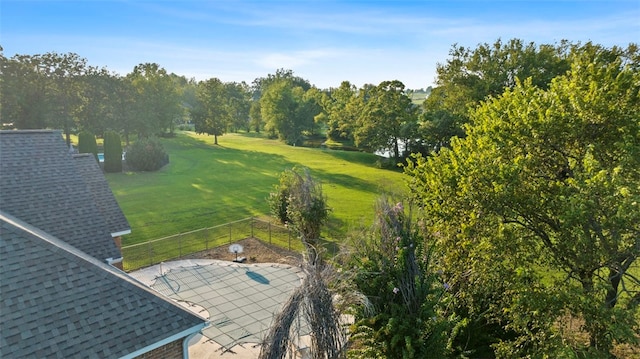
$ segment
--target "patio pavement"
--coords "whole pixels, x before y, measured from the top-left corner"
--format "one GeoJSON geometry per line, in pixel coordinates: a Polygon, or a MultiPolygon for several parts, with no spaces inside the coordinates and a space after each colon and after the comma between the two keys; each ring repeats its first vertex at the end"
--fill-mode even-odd
{"type": "MultiPolygon", "coordinates": [[[[267,332],[274,317],[287,300],[294,289],[301,284],[301,270],[294,266],[279,264],[243,264],[226,261],[202,259],[192,259],[167,262],[129,273],[133,277],[160,293],[179,303],[193,312],[209,320],[210,324],[202,331],[203,335],[198,335],[191,339],[189,351],[191,359],[227,358],[248,359],[257,357],[260,350],[259,343],[267,332]]],[[[305,347],[305,336],[308,332],[308,326],[302,321],[298,321],[299,347],[305,347]]]]}

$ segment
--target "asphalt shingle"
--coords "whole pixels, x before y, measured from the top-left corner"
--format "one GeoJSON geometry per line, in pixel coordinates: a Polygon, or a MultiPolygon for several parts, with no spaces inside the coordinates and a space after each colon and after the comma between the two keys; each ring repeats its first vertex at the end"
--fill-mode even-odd
{"type": "Polygon", "coordinates": [[[0,209],[62,240],[100,260],[121,258],[121,253],[114,243],[106,221],[98,207],[83,177],[78,171],[63,139],[60,131],[42,130],[24,130],[22,131],[0,131],[0,209]]]}
{"type": "Polygon", "coordinates": [[[89,189],[100,212],[107,223],[112,234],[120,234],[130,232],[130,226],[127,220],[117,202],[97,162],[92,154],[75,154],[73,157],[77,172],[81,174],[84,181],[89,189]]]}
{"type": "Polygon", "coordinates": [[[187,330],[204,326],[204,320],[156,294],[124,273],[99,261],[83,252],[23,221],[0,211],[0,314],[0,357],[43,357],[60,358],[83,357],[117,357],[131,353],[187,330]]]}

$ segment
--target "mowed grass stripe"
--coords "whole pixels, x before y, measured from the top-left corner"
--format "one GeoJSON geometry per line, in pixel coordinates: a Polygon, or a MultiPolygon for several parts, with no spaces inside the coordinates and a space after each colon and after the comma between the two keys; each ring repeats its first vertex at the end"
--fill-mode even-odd
{"type": "Polygon", "coordinates": [[[269,215],[266,199],[284,170],[298,165],[308,167],[316,179],[321,181],[331,209],[330,222],[324,234],[328,239],[339,240],[351,227],[372,221],[374,200],[383,192],[397,192],[404,188],[401,172],[376,168],[377,157],[372,154],[294,147],[253,134],[229,134],[219,137],[219,146],[214,146],[212,137],[191,132],[185,132],[172,139],[161,139],[170,157],[170,164],[156,172],[107,174],[107,179],[132,228],[132,233],[124,237],[124,245],[128,245],[206,227],[214,226],[248,217],[269,215]]]}

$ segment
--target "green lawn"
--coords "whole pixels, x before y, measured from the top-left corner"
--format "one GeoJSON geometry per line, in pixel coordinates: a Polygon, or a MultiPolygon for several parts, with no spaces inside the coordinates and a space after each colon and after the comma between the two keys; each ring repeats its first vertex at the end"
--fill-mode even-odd
{"type": "Polygon", "coordinates": [[[170,163],[158,172],[110,174],[105,175],[131,226],[132,234],[123,237],[124,245],[128,245],[200,228],[213,226],[253,216],[263,216],[269,214],[266,198],[277,182],[282,171],[297,165],[308,167],[315,178],[321,181],[331,209],[330,222],[323,236],[331,240],[340,240],[349,229],[371,222],[375,199],[382,193],[397,193],[405,189],[401,171],[382,170],[376,167],[377,156],[365,153],[293,147],[253,134],[227,134],[219,138],[219,146],[213,145],[213,137],[185,131],[172,139],[161,139],[170,157],[170,163]]]}

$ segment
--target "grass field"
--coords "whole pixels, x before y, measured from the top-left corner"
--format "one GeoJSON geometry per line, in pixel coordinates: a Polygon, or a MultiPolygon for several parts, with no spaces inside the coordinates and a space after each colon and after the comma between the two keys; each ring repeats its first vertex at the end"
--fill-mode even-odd
{"type": "Polygon", "coordinates": [[[270,214],[266,199],[277,183],[281,172],[294,166],[304,166],[310,169],[313,177],[321,182],[331,210],[330,221],[323,236],[330,240],[340,240],[350,229],[372,221],[374,201],[383,193],[400,193],[405,188],[401,172],[376,168],[377,157],[367,153],[326,150],[288,146],[275,140],[266,139],[256,134],[227,134],[219,138],[219,146],[214,146],[212,137],[183,131],[175,138],[161,140],[170,157],[170,164],[156,172],[121,173],[105,175],[131,226],[132,234],[123,237],[124,245],[128,245],[201,228],[213,226],[253,216],[261,217],[270,214]]]}
{"type": "Polygon", "coordinates": [[[410,97],[413,104],[418,106],[422,106],[427,96],[427,93],[422,91],[416,91],[411,93],[410,97]]]}

